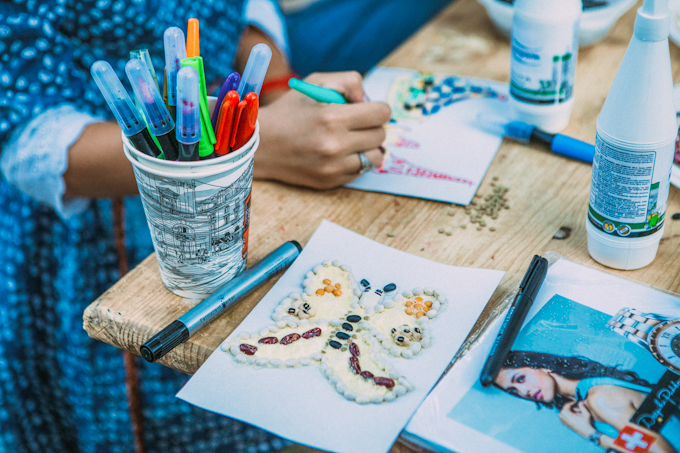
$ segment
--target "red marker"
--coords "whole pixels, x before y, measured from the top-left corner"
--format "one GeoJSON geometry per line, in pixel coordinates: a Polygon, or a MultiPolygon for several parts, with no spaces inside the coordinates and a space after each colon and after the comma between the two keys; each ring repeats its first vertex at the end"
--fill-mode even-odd
{"type": "Polygon", "coordinates": [[[259,109],[259,98],[255,93],[251,92],[245,96],[245,99],[238,104],[231,140],[231,145],[232,149],[238,149],[247,143],[254,133],[259,109]]]}
{"type": "Polygon", "coordinates": [[[238,92],[230,89],[224,97],[223,101],[219,109],[219,114],[216,131],[216,142],[214,148],[215,152],[220,155],[225,155],[229,153],[232,139],[232,133],[238,105],[239,101],[238,92]]]}

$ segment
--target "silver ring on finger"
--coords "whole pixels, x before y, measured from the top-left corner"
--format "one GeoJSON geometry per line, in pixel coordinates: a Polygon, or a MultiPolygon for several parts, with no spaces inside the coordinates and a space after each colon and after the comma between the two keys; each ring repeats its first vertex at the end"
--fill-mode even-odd
{"type": "Polygon", "coordinates": [[[374,167],[373,163],[369,160],[363,152],[359,152],[358,154],[360,161],[360,165],[359,174],[364,174],[372,170],[374,167]]]}

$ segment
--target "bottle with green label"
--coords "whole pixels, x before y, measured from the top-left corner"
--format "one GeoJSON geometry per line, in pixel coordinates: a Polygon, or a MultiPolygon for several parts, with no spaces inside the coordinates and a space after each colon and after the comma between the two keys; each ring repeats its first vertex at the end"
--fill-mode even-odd
{"type": "Polygon", "coordinates": [[[574,86],[578,47],[579,24],[582,11],[582,0],[515,0],[511,35],[510,90],[510,102],[517,119],[551,133],[557,133],[567,126],[574,101],[574,86]]]}
{"type": "Polygon", "coordinates": [[[632,38],[597,121],[595,151],[587,219],[588,250],[592,258],[606,266],[619,269],[637,269],[651,263],[655,257],[664,229],[671,171],[678,128],[673,100],[673,86],[668,39],[670,27],[670,14],[667,0],[645,0],[643,6],[638,9],[632,38]]]}

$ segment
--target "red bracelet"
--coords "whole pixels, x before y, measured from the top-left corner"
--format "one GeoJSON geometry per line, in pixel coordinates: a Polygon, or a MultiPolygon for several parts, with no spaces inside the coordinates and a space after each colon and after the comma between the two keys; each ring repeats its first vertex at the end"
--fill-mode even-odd
{"type": "Polygon", "coordinates": [[[263,83],[260,92],[260,97],[270,92],[281,90],[289,89],[288,83],[291,78],[295,78],[298,76],[291,71],[283,77],[267,80],[263,83]]]}

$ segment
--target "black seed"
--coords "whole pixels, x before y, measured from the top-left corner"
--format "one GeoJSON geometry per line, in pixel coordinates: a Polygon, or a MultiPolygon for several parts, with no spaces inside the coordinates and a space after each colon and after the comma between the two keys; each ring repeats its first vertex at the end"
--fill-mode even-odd
{"type": "Polygon", "coordinates": [[[366,279],[362,279],[360,283],[361,283],[362,286],[366,287],[370,286],[370,281],[369,283],[366,279]]]}
{"type": "Polygon", "coordinates": [[[387,285],[382,289],[386,292],[394,291],[396,288],[397,287],[396,284],[392,283],[391,283],[387,285]]]}
{"type": "Polygon", "coordinates": [[[331,340],[329,343],[329,345],[335,349],[340,349],[342,345],[338,342],[334,340],[331,340]]]}
{"type": "Polygon", "coordinates": [[[341,340],[346,340],[350,338],[350,335],[344,332],[338,332],[334,335],[338,338],[343,339],[341,340]]]}
{"type": "Polygon", "coordinates": [[[348,323],[343,323],[342,326],[343,329],[348,331],[352,331],[353,329],[352,325],[348,323]]]}
{"type": "Polygon", "coordinates": [[[361,320],[361,316],[357,315],[350,315],[346,317],[347,321],[355,323],[355,322],[359,322],[361,320]]]}
{"type": "Polygon", "coordinates": [[[672,219],[675,220],[676,220],[680,219],[680,213],[676,213],[672,215],[672,219]]]}

